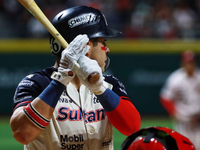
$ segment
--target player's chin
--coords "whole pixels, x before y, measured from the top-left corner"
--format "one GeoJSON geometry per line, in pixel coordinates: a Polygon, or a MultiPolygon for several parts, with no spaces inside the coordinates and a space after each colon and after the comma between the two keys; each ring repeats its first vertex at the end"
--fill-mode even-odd
{"type": "Polygon", "coordinates": [[[102,73],[105,72],[105,71],[104,67],[101,67],[102,73]]]}
{"type": "Polygon", "coordinates": [[[105,63],[102,67],[101,65],[101,68],[102,72],[105,72],[105,63]]]}

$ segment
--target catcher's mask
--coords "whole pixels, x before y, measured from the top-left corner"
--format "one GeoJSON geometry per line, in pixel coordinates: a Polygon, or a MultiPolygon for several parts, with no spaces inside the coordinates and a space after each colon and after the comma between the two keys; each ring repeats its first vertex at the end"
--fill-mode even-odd
{"type": "MultiPolygon", "coordinates": [[[[67,42],[70,43],[77,35],[82,34],[87,34],[90,39],[92,38],[105,37],[113,37],[117,36],[121,34],[121,32],[115,30],[110,28],[108,28],[107,22],[105,16],[97,9],[91,7],[83,6],[77,6],[64,10],[56,15],[52,21],[52,23],[54,26],[67,42]]],[[[55,55],[60,56],[63,49],[59,42],[51,35],[50,34],[50,38],[51,52],[55,55]]]]}
{"type": "Polygon", "coordinates": [[[149,128],[144,128],[133,134],[125,139],[125,140],[122,144],[121,150],[195,150],[193,143],[187,138],[186,137],[171,129],[166,127],[147,127],[149,128]]]}

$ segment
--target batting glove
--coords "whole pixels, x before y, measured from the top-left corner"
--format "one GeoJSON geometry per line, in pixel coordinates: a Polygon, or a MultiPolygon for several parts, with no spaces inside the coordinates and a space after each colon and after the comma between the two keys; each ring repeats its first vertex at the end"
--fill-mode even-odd
{"type": "Polygon", "coordinates": [[[75,69],[74,65],[80,57],[80,56],[84,55],[89,51],[90,47],[90,46],[86,44],[89,42],[89,39],[86,34],[82,35],[79,35],[68,45],[66,49],[62,51],[60,62],[58,70],[58,72],[54,72],[51,77],[51,78],[60,82],[66,85],[73,79],[75,75],[74,70],[75,69]]]}
{"type": "Polygon", "coordinates": [[[80,66],[80,68],[77,75],[79,78],[79,79],[82,83],[83,84],[92,92],[97,95],[99,95],[103,93],[106,89],[106,88],[103,83],[104,83],[103,79],[102,70],[98,64],[96,60],[93,60],[85,56],[81,56],[78,61],[78,63],[80,66]],[[92,73],[95,72],[99,73],[100,77],[98,81],[94,84],[89,83],[87,79],[88,76],[92,73]]]}

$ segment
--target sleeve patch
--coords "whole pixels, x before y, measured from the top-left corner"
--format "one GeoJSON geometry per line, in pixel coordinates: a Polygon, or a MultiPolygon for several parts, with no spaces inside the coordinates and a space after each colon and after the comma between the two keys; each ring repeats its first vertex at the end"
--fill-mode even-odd
{"type": "Polygon", "coordinates": [[[19,86],[29,86],[29,87],[33,85],[35,83],[33,81],[27,80],[22,80],[19,84],[19,86]]]}

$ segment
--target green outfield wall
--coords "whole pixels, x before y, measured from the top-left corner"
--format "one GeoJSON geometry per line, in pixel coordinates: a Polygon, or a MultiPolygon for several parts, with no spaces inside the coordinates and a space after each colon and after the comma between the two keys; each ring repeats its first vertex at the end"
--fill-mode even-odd
{"type": "MultiPolygon", "coordinates": [[[[166,79],[171,72],[179,67],[179,55],[183,49],[192,49],[199,53],[200,51],[200,45],[199,41],[166,41],[144,40],[146,41],[138,40],[108,40],[107,43],[111,51],[108,55],[111,59],[111,63],[109,68],[104,74],[109,74],[111,73],[124,83],[128,94],[134,104],[142,114],[166,114],[166,112],[161,105],[159,101],[159,92],[166,79]]],[[[20,80],[26,75],[36,70],[53,65],[56,58],[50,54],[50,48],[48,39],[41,40],[31,39],[21,40],[13,39],[11,40],[0,40],[0,98],[1,103],[0,108],[0,114],[12,114],[12,109],[13,97],[15,89],[20,80]]]]}

